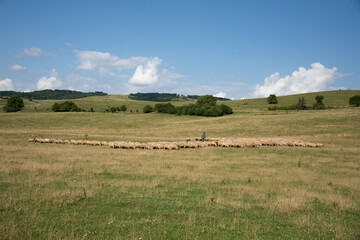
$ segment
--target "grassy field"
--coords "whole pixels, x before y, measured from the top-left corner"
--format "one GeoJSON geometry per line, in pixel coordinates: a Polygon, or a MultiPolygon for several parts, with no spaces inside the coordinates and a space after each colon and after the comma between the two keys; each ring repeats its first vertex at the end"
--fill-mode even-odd
{"type": "MultiPolygon", "coordinates": [[[[267,99],[252,99],[226,102],[234,109],[234,114],[216,118],[189,116],[178,116],[154,113],[142,115],[141,110],[147,102],[129,100],[126,96],[112,95],[104,97],[93,97],[74,100],[78,106],[87,109],[93,107],[96,112],[68,113],[55,113],[47,111],[55,101],[26,101],[25,109],[16,113],[0,113],[0,239],[360,239],[360,108],[348,107],[348,97],[359,94],[360,91],[333,91],[322,93],[325,104],[335,108],[319,111],[267,111],[267,99]],[[275,147],[247,148],[207,148],[174,150],[137,150],[114,149],[106,147],[40,144],[27,144],[27,137],[42,137],[68,139],[147,141],[172,141],[183,140],[188,137],[200,137],[204,130],[209,137],[286,137],[324,144],[324,148],[315,149],[307,148],[275,147]],[[101,112],[108,106],[120,106],[126,104],[129,111],[114,114],[101,112]]],[[[295,104],[301,95],[279,97],[279,105],[295,104]]],[[[317,94],[305,94],[306,101],[312,105],[317,94]]]]}

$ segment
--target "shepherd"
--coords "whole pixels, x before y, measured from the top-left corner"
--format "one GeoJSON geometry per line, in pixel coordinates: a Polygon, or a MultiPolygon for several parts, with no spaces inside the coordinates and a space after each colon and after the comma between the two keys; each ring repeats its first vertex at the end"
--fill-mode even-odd
{"type": "Polygon", "coordinates": [[[202,137],[202,141],[204,142],[206,137],[205,132],[203,132],[202,137]]]}

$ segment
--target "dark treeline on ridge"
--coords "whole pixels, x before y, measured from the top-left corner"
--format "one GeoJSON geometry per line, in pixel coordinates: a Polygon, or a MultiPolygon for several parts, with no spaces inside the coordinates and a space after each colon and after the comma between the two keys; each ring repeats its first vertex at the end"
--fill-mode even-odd
{"type": "Polygon", "coordinates": [[[108,93],[98,92],[99,91],[93,92],[86,92],[88,93],[78,91],[68,90],[53,90],[47,89],[49,90],[44,90],[29,92],[4,91],[0,91],[0,97],[5,97],[16,96],[27,99],[49,100],[68,99],[74,99],[87,97],[94,96],[106,96],[107,94],[108,93]]]}
{"type": "MultiPolygon", "coordinates": [[[[131,93],[130,95],[129,93],[129,98],[135,100],[147,101],[162,102],[176,101],[187,100],[195,100],[199,98],[199,96],[197,95],[183,95],[172,93],[131,93]]],[[[230,100],[231,99],[225,98],[216,97],[217,100],[222,101],[230,100]]]]}

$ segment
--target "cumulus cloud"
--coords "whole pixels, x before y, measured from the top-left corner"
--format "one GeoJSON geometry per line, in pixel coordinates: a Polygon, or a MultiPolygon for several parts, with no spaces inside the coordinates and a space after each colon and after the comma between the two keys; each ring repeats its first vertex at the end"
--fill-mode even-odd
{"type": "Polygon", "coordinates": [[[158,82],[159,78],[159,67],[161,66],[162,60],[156,57],[154,58],[149,60],[146,64],[142,65],[139,65],[136,69],[133,75],[129,80],[130,85],[131,84],[138,85],[148,85],[153,84],[158,82]]]}
{"type": "Polygon", "coordinates": [[[25,71],[28,69],[24,66],[18,65],[14,65],[10,67],[10,70],[18,72],[25,71]]]}
{"type": "Polygon", "coordinates": [[[37,87],[39,90],[44,89],[52,89],[61,87],[62,83],[61,79],[59,79],[58,74],[58,72],[54,69],[53,68],[50,74],[50,77],[46,78],[48,77],[44,76],[42,78],[41,77],[37,83],[37,87]]]}
{"type": "MultiPolygon", "coordinates": [[[[79,70],[94,70],[98,72],[101,77],[113,76],[120,76],[115,71],[120,71],[126,69],[133,69],[142,64],[146,63],[149,59],[145,57],[133,57],[125,59],[122,59],[117,56],[111,55],[110,53],[106,53],[97,51],[80,51],[74,50],[75,54],[80,64],[76,68],[79,70]]],[[[119,77],[125,77],[123,74],[119,77]]]]}
{"type": "Polygon", "coordinates": [[[277,72],[266,78],[265,78],[263,86],[258,84],[255,87],[254,97],[265,97],[270,94],[285,95],[303,93],[320,91],[329,90],[331,85],[335,80],[340,78],[344,76],[344,75],[338,72],[336,66],[330,69],[325,67],[320,63],[312,63],[310,69],[305,69],[304,67],[300,67],[290,75],[283,77],[277,72]]]}
{"type": "Polygon", "coordinates": [[[6,78],[2,80],[0,80],[0,91],[8,91],[13,90],[13,83],[11,79],[7,78],[6,78]]]}
{"type": "Polygon", "coordinates": [[[224,92],[220,92],[214,95],[216,97],[225,98],[227,94],[224,92]]]}

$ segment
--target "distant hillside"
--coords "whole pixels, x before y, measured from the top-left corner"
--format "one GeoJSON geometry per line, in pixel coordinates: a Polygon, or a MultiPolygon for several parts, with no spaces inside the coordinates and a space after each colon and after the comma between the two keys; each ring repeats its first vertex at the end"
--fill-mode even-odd
{"type": "MultiPolygon", "coordinates": [[[[282,96],[278,96],[278,102],[277,106],[286,106],[297,103],[299,98],[305,97],[306,105],[310,106],[316,103],[315,98],[318,95],[324,96],[323,103],[328,107],[345,107],[349,106],[349,98],[355,95],[360,95],[360,90],[335,90],[333,91],[328,91],[307,93],[292,95],[282,96]]],[[[267,110],[268,107],[273,105],[268,104],[266,96],[265,98],[247,99],[240,100],[236,100],[229,102],[229,106],[236,110],[253,109],[258,109],[267,110]]]]}
{"type": "MultiPolygon", "coordinates": [[[[127,96],[131,99],[136,100],[147,101],[160,102],[179,101],[189,100],[193,100],[197,99],[200,95],[191,95],[185,96],[187,95],[181,95],[173,93],[132,93],[127,96]]],[[[230,100],[231,99],[216,97],[217,100],[222,101],[230,100]]]]}
{"type": "Polygon", "coordinates": [[[70,99],[74,99],[87,97],[94,96],[106,96],[107,94],[108,93],[98,92],[86,92],[88,93],[83,92],[68,90],[39,90],[41,91],[26,92],[4,91],[0,91],[0,97],[18,96],[22,98],[30,99],[45,100],[51,100],[70,99]]]}

